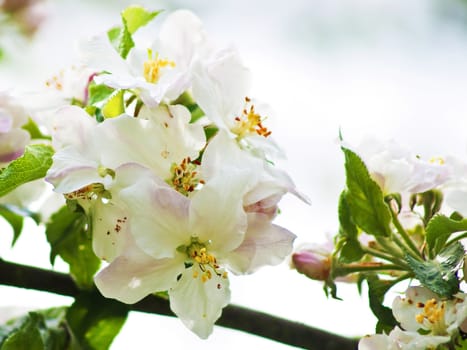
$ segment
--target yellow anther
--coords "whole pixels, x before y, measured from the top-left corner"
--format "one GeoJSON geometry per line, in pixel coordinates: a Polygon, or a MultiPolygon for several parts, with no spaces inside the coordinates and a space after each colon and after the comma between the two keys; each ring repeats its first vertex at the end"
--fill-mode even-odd
{"type": "Polygon", "coordinates": [[[199,179],[197,168],[197,164],[193,163],[189,157],[185,158],[179,165],[173,164],[171,168],[172,178],[166,181],[170,185],[176,190],[183,195],[187,196],[196,189],[198,188],[199,184],[203,184],[205,182],[199,179]]]}
{"type": "Polygon", "coordinates": [[[199,274],[198,271],[194,270],[193,273],[193,278],[197,279],[195,278],[197,278],[199,274]]]}
{"type": "Polygon", "coordinates": [[[228,272],[226,271],[224,271],[222,275],[222,278],[227,279],[228,277],[228,272]]]}
{"type": "Polygon", "coordinates": [[[440,157],[432,157],[429,162],[433,164],[444,165],[445,163],[445,162],[444,158],[440,157]]]}
{"type": "Polygon", "coordinates": [[[161,73],[161,69],[166,68],[175,68],[175,62],[165,59],[160,59],[158,53],[155,54],[155,57],[153,57],[153,53],[151,49],[148,49],[148,60],[144,62],[144,67],[143,72],[145,80],[150,83],[157,83],[160,78],[161,73]]]}
{"type": "Polygon", "coordinates": [[[426,319],[429,323],[431,329],[434,334],[443,335],[446,331],[446,327],[444,318],[445,312],[445,301],[439,302],[433,298],[424,303],[423,312],[415,316],[416,321],[422,325],[426,319]]]}
{"type": "Polygon", "coordinates": [[[248,134],[253,134],[255,133],[261,136],[266,137],[270,136],[271,132],[267,128],[262,125],[262,123],[266,118],[261,117],[258,113],[256,113],[254,105],[250,105],[251,100],[247,96],[245,99],[245,106],[242,112],[242,115],[235,117],[236,124],[231,130],[241,138],[248,134]]]}

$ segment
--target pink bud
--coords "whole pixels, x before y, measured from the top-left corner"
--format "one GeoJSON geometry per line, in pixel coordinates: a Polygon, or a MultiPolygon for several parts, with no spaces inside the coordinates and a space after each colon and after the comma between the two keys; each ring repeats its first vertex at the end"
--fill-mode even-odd
{"type": "Polygon", "coordinates": [[[296,269],[298,272],[303,274],[312,279],[317,280],[327,280],[329,276],[331,267],[331,259],[330,254],[325,254],[324,252],[317,249],[309,248],[297,252],[292,255],[292,267],[296,269]]]}

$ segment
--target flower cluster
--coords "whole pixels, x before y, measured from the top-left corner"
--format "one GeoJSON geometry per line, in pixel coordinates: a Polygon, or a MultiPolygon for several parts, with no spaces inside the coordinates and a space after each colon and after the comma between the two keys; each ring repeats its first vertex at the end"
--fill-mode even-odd
{"type": "MultiPolygon", "coordinates": [[[[291,251],[295,235],[272,222],[278,212],[278,203],[283,195],[290,192],[300,197],[288,175],[273,165],[273,161],[281,152],[265,124],[267,117],[249,96],[250,75],[234,48],[216,47],[207,36],[199,19],[190,11],[180,10],[169,14],[160,25],[157,36],[148,44],[139,43],[132,34],[159,14],[137,7],[130,7],[122,13],[123,25],[80,44],[84,70],[94,72],[84,81],[85,92],[79,91],[69,97],[73,104],[61,108],[55,113],[52,129],[53,163],[45,179],[71,203],[75,203],[88,217],[95,255],[108,263],[95,277],[95,283],[103,295],[127,303],[134,303],[153,293],[167,291],[172,310],[186,326],[203,339],[211,334],[214,323],[230,300],[229,273],[248,274],[262,266],[279,264],[291,251]]],[[[65,83],[57,78],[47,84],[51,87],[62,91],[65,83]]]]}
{"type": "Polygon", "coordinates": [[[393,141],[385,142],[367,139],[357,148],[342,142],[346,165],[346,188],[342,193],[339,205],[340,230],[327,248],[305,247],[298,250],[292,256],[292,266],[310,278],[325,281],[327,290],[336,297],[336,281],[368,281],[371,308],[378,319],[378,334],[362,338],[358,349],[450,349],[460,342],[467,320],[467,306],[464,293],[460,288],[465,276],[462,270],[465,254],[463,242],[467,228],[465,205],[465,163],[450,157],[425,160],[393,141]],[[406,298],[396,297],[390,310],[384,304],[384,296],[390,289],[406,280],[415,280],[406,292],[406,298]]]}

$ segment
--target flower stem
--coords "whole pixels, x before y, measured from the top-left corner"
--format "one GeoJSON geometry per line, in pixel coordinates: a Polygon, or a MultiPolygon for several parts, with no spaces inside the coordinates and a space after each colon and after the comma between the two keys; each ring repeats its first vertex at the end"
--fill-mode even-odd
{"type": "Polygon", "coordinates": [[[392,262],[394,264],[409,270],[409,266],[401,259],[385,253],[378,250],[366,247],[362,247],[363,251],[367,254],[392,262]]]}
{"type": "Polygon", "coordinates": [[[397,215],[398,214],[391,210],[392,219],[393,223],[397,230],[397,231],[405,243],[405,245],[399,240],[397,236],[393,236],[394,241],[399,245],[407,247],[407,252],[415,258],[422,261],[422,257],[421,253],[409,235],[402,226],[397,216],[397,215]]]}

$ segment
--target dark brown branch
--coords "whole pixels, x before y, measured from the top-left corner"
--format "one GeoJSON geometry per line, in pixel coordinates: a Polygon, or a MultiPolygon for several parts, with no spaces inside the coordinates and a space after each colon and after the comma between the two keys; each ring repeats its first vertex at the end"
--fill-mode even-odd
{"type": "MultiPolygon", "coordinates": [[[[290,345],[307,349],[326,350],[352,350],[357,349],[357,341],[320,330],[300,323],[287,320],[256,311],[233,305],[224,308],[222,316],[215,324],[257,335],[290,345]]],[[[74,297],[80,292],[69,275],[48,270],[7,262],[0,259],[0,284],[55,293],[74,297]]],[[[130,306],[131,310],[170,316],[175,316],[170,309],[168,301],[154,296],[149,296],[139,302],[130,306]]]]}

